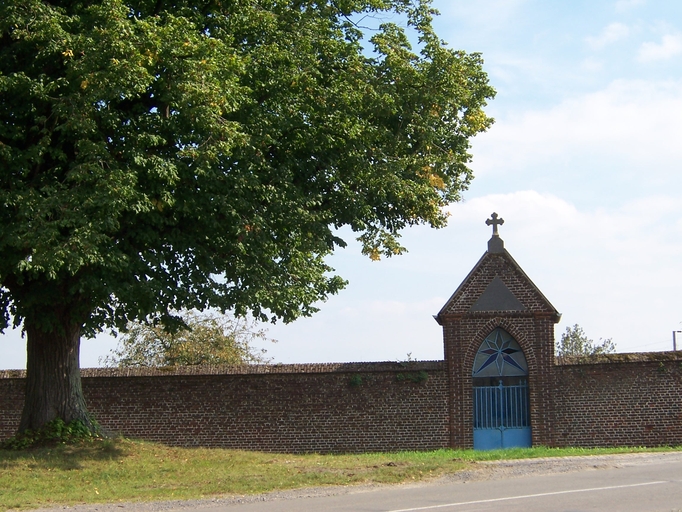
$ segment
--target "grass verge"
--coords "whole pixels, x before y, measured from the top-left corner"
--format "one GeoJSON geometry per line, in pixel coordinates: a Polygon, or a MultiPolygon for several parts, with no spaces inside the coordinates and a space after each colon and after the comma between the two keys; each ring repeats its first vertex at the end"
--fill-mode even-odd
{"type": "Polygon", "coordinates": [[[158,444],[120,439],[113,439],[21,451],[0,450],[0,510],[32,508],[91,503],[164,500],[205,498],[220,495],[241,495],[312,486],[347,485],[366,483],[394,483],[423,480],[462,470],[477,461],[524,458],[606,454],[654,450],[631,448],[597,449],[568,449],[534,448],[482,452],[451,450],[343,455],[306,455],[274,454],[220,449],[186,448],[173,448],[158,444]]]}

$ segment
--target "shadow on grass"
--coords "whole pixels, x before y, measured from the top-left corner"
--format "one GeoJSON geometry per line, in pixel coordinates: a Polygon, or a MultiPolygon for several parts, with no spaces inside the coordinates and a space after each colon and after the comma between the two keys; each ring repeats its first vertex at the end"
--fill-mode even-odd
{"type": "Polygon", "coordinates": [[[128,452],[125,448],[121,439],[113,438],[106,438],[79,442],[74,444],[56,444],[52,446],[35,447],[23,450],[0,449],[0,468],[8,468],[12,465],[21,462],[27,463],[30,468],[43,469],[77,470],[82,468],[82,463],[88,461],[107,461],[120,459],[126,456],[128,452]]]}

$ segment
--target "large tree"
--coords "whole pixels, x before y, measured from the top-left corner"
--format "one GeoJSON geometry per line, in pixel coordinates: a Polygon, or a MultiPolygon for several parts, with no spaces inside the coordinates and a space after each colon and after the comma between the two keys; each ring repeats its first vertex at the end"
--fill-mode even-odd
{"type": "Polygon", "coordinates": [[[3,325],[23,325],[27,341],[27,388],[20,430],[37,428],[56,418],[89,422],[79,379],[79,337],[140,320],[173,326],[177,309],[215,309],[288,322],[315,311],[314,303],[341,289],[345,283],[323,262],[326,255],[344,243],[337,228],[350,226],[371,258],[400,253],[398,230],[422,222],[438,228],[447,222],[442,206],[459,199],[471,178],[469,139],[491,125],[482,108],[493,95],[479,55],[448,49],[432,30],[432,10],[427,2],[404,0],[79,0],[0,0],[0,300],[4,312],[3,325]],[[413,51],[405,29],[391,22],[363,30],[356,24],[368,16],[374,19],[402,19],[418,43],[413,51]]]}

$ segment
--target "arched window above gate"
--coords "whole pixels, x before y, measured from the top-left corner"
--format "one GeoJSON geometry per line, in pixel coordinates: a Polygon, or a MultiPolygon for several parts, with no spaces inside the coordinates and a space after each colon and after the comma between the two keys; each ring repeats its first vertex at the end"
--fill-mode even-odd
{"type": "Polygon", "coordinates": [[[482,377],[505,377],[524,376],[528,375],[528,368],[526,359],[520,346],[516,340],[507,332],[503,329],[498,327],[488,335],[480,346],[474,360],[473,371],[472,376],[477,378],[482,377]]]}

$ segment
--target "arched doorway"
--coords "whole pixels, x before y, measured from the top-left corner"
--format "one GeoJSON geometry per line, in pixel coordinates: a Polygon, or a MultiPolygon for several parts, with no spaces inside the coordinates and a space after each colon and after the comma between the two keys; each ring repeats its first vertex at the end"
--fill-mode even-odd
{"type": "Polygon", "coordinates": [[[514,447],[530,447],[532,442],[529,407],[528,376],[528,366],[523,351],[517,341],[505,330],[498,327],[487,336],[480,346],[475,356],[472,374],[473,387],[474,449],[483,450],[514,447]]]}

